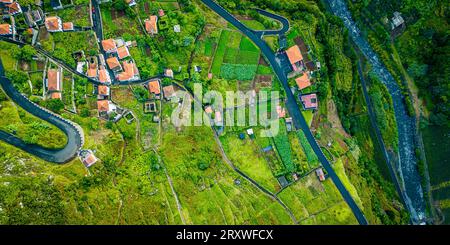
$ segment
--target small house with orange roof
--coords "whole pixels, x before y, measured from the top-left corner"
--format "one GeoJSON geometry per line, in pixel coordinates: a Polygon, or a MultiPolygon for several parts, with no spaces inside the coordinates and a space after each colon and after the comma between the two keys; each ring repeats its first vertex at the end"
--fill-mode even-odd
{"type": "Polygon", "coordinates": [[[100,68],[98,72],[98,77],[100,82],[105,83],[110,83],[111,81],[110,76],[108,72],[105,67],[101,66],[100,67],[100,68]]]}
{"type": "Polygon", "coordinates": [[[148,85],[149,92],[155,94],[155,95],[159,95],[161,93],[159,80],[153,80],[149,82],[148,85]]]}
{"type": "Polygon", "coordinates": [[[48,69],[47,74],[47,84],[46,82],[47,87],[47,91],[61,91],[62,87],[62,75],[60,71],[56,69],[48,69]]]}
{"type": "Polygon", "coordinates": [[[99,85],[97,91],[98,89],[98,94],[99,96],[104,98],[110,95],[110,88],[107,86],[103,85],[99,85]]]}
{"type": "Polygon", "coordinates": [[[61,99],[62,83],[62,73],[60,70],[56,69],[48,69],[47,74],[46,84],[47,90],[47,94],[49,94],[51,99],[61,99]]]}
{"type": "Polygon", "coordinates": [[[110,69],[116,72],[118,72],[122,71],[122,68],[120,63],[117,57],[111,57],[106,60],[106,62],[107,64],[110,69]]]}
{"type": "Polygon", "coordinates": [[[80,160],[84,165],[84,166],[88,168],[94,164],[98,161],[98,159],[91,150],[81,150],[78,155],[80,160]]]}
{"type": "Polygon", "coordinates": [[[66,22],[64,23],[63,24],[63,31],[72,31],[74,30],[74,26],[73,22],[66,22]]]}
{"type": "Polygon", "coordinates": [[[97,64],[94,62],[90,62],[92,63],[89,63],[87,72],[87,76],[90,78],[97,78],[98,74],[97,64]]]}
{"type": "Polygon", "coordinates": [[[13,35],[14,33],[14,26],[13,26],[9,24],[0,24],[0,36],[4,36],[13,35]]]}
{"type": "Polygon", "coordinates": [[[49,17],[46,17],[45,20],[45,26],[48,32],[59,32],[63,31],[63,28],[61,18],[57,16],[53,16],[49,17]]]}
{"type": "Polygon", "coordinates": [[[158,33],[158,29],[157,25],[158,17],[155,15],[153,15],[148,18],[150,19],[146,19],[144,22],[145,24],[145,28],[148,33],[153,35],[158,33]]]}
{"type": "Polygon", "coordinates": [[[126,46],[122,46],[118,48],[117,51],[117,52],[119,59],[123,59],[130,56],[130,54],[128,48],[126,46]]]}
{"type": "Polygon", "coordinates": [[[309,109],[317,109],[318,105],[317,95],[315,93],[302,95],[301,94],[300,99],[304,108],[304,109],[308,110],[309,109]]]}
{"type": "Polygon", "coordinates": [[[297,85],[300,90],[304,89],[310,86],[311,84],[309,76],[309,73],[305,72],[301,76],[295,79],[297,85]]]}
{"type": "Polygon", "coordinates": [[[18,2],[12,2],[12,3],[7,5],[8,9],[8,13],[11,15],[15,15],[21,13],[22,13],[22,11],[21,7],[18,2]]]}
{"type": "Polygon", "coordinates": [[[293,69],[295,71],[299,70],[302,66],[303,56],[302,56],[300,48],[296,45],[293,46],[287,50],[286,49],[286,54],[293,69]]]}
{"type": "Polygon", "coordinates": [[[97,109],[99,113],[100,114],[105,113],[109,113],[115,111],[117,109],[116,105],[114,105],[111,101],[107,100],[98,100],[97,103],[97,109]]]}
{"type": "Polygon", "coordinates": [[[107,40],[102,40],[102,42],[101,42],[103,50],[107,53],[112,53],[117,51],[117,46],[114,40],[112,39],[105,39],[107,40]]]}

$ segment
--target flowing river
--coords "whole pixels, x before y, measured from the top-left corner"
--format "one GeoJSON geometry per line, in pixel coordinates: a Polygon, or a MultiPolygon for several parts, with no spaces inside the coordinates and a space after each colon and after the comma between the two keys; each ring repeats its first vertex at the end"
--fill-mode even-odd
{"type": "Polygon", "coordinates": [[[353,40],[372,65],[373,71],[387,88],[392,98],[398,130],[399,148],[399,159],[396,170],[402,182],[403,194],[406,206],[410,213],[412,222],[416,224],[420,223],[425,217],[425,205],[421,183],[421,178],[418,172],[417,165],[417,160],[415,156],[415,139],[416,123],[415,118],[408,116],[404,101],[404,97],[401,92],[400,88],[390,73],[380,61],[378,57],[374,52],[367,41],[361,35],[356,23],[353,20],[344,0],[327,0],[332,12],[343,20],[344,24],[348,29],[353,40]]]}

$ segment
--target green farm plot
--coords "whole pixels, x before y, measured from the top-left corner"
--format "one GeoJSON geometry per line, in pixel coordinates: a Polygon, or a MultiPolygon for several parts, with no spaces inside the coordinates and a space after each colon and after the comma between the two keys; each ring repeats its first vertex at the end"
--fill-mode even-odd
{"type": "Polygon", "coordinates": [[[256,45],[252,43],[250,39],[246,37],[244,37],[241,39],[240,46],[240,50],[246,51],[259,52],[259,50],[256,45]]]}
{"type": "Polygon", "coordinates": [[[219,152],[218,146],[214,144],[213,133],[209,127],[187,127],[178,132],[171,130],[165,131],[161,151],[162,157],[169,174],[173,181],[173,185],[182,206],[182,212],[187,224],[292,224],[292,220],[279,204],[265,195],[236,173],[224,163],[219,152]],[[239,184],[234,183],[236,179],[240,180],[239,184]]]}
{"type": "Polygon", "coordinates": [[[283,119],[282,121],[280,118],[279,123],[280,121],[280,126],[279,131],[277,135],[273,137],[273,140],[276,147],[276,149],[282,160],[287,172],[292,173],[296,171],[295,163],[293,162],[291,148],[287,134],[286,130],[286,126],[283,119]]]}
{"type": "Polygon", "coordinates": [[[252,80],[256,73],[257,67],[256,65],[233,64],[230,64],[226,63],[221,66],[221,77],[231,80],[235,79],[240,80],[252,80]]]}
{"type": "Polygon", "coordinates": [[[342,182],[353,198],[359,207],[363,210],[364,210],[361,199],[360,198],[355,187],[351,182],[348,177],[345,171],[344,164],[342,158],[339,158],[332,166],[339,178],[342,182]]]}
{"type": "Polygon", "coordinates": [[[90,13],[89,4],[85,4],[87,5],[78,5],[47,13],[48,16],[56,15],[60,17],[61,18],[63,22],[72,22],[76,26],[86,27],[91,25],[90,20],[89,11],[90,13]]]}
{"type": "Polygon", "coordinates": [[[43,82],[43,73],[41,72],[32,72],[34,73],[29,73],[30,81],[32,82],[33,90],[33,94],[36,95],[40,95],[41,97],[43,90],[42,92],[43,82]]]}
{"type": "Polygon", "coordinates": [[[209,57],[213,55],[213,51],[214,47],[215,44],[213,40],[209,38],[207,38],[204,42],[204,55],[209,57]]]}
{"type": "Polygon", "coordinates": [[[243,64],[257,64],[258,60],[259,60],[260,54],[259,52],[250,51],[240,50],[240,51],[237,57],[236,58],[236,63],[243,64]]]}
{"type": "Polygon", "coordinates": [[[348,206],[342,198],[339,192],[330,179],[320,182],[315,175],[315,173],[312,173],[282,191],[278,196],[293,212],[297,220],[302,224],[357,224],[356,219],[348,206]]]}
{"type": "Polygon", "coordinates": [[[223,146],[227,155],[235,166],[252,178],[257,182],[269,190],[273,192],[277,191],[280,188],[274,176],[273,176],[268,164],[265,160],[259,147],[255,140],[250,139],[247,137],[243,140],[239,139],[237,134],[233,133],[229,133],[224,136],[221,139],[223,146]]]}
{"type": "Polygon", "coordinates": [[[213,74],[220,74],[221,67],[227,47],[227,43],[229,39],[230,35],[230,31],[224,30],[221,33],[218,45],[215,52],[214,59],[211,70],[213,74]]]}
{"type": "Polygon", "coordinates": [[[291,148],[293,162],[296,164],[296,168],[300,175],[304,175],[305,174],[311,169],[306,157],[305,153],[304,153],[298,138],[296,135],[296,132],[290,132],[289,131],[288,136],[291,148]]]}
{"type": "Polygon", "coordinates": [[[314,114],[313,114],[312,110],[303,110],[302,112],[303,118],[304,116],[306,123],[307,121],[308,126],[311,127],[312,122],[314,114]]]}
{"type": "Polygon", "coordinates": [[[230,80],[253,80],[256,74],[260,55],[260,52],[256,46],[247,38],[243,36],[240,32],[227,30],[223,30],[221,34],[220,38],[212,66],[212,70],[213,74],[220,74],[220,77],[230,80]]]}
{"type": "MultiPolygon", "coordinates": [[[[128,34],[132,36],[136,36],[141,34],[141,30],[139,24],[136,20],[137,19],[129,18],[127,15],[115,16],[117,18],[113,18],[112,11],[116,11],[106,8],[101,8],[101,12],[104,31],[104,38],[106,39],[111,38],[115,38],[123,36],[124,34],[128,34]]],[[[120,15],[117,12],[116,15],[120,15]]]]}
{"type": "Polygon", "coordinates": [[[65,32],[55,33],[51,34],[53,38],[55,46],[52,55],[62,60],[74,68],[76,66],[76,62],[72,55],[75,52],[83,50],[87,56],[91,53],[97,54],[99,49],[98,44],[93,31],[84,31],[82,32],[65,32]]]}
{"type": "Polygon", "coordinates": [[[273,71],[271,67],[270,66],[258,65],[257,72],[258,75],[269,75],[273,74],[273,71]]]}
{"type": "Polygon", "coordinates": [[[297,130],[297,135],[303,148],[305,154],[308,161],[311,166],[316,165],[318,165],[318,159],[316,155],[306,138],[305,134],[301,130],[297,130]]]}
{"type": "Polygon", "coordinates": [[[72,92],[72,77],[68,74],[64,74],[63,84],[62,99],[64,103],[66,109],[71,109],[73,108],[72,103],[73,99],[72,92]]]}

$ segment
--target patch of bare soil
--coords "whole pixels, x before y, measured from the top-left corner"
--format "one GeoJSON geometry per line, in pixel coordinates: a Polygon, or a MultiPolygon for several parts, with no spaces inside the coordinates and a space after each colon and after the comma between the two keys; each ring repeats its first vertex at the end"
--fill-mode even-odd
{"type": "Polygon", "coordinates": [[[30,66],[29,63],[24,61],[20,61],[19,65],[21,69],[21,70],[25,71],[29,71],[30,70],[30,66]]]}
{"type": "Polygon", "coordinates": [[[264,59],[262,55],[261,55],[259,59],[258,65],[259,64],[260,65],[269,66],[265,59],[264,59]]]}
{"type": "Polygon", "coordinates": [[[332,127],[333,128],[337,130],[338,132],[346,137],[350,137],[343,127],[337,112],[336,106],[333,100],[329,100],[327,103],[327,118],[330,123],[331,123],[332,127]]]}

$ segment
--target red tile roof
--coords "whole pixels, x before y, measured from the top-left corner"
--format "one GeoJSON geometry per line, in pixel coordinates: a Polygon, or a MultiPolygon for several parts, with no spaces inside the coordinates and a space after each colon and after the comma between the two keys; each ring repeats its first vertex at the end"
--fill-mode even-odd
{"type": "Polygon", "coordinates": [[[10,9],[8,11],[9,13],[10,14],[14,14],[19,13],[21,12],[21,8],[18,2],[14,2],[6,6],[10,9]]]}
{"type": "Polygon", "coordinates": [[[63,30],[73,30],[74,28],[74,26],[72,22],[66,22],[64,23],[63,24],[63,30]]]}
{"type": "Polygon", "coordinates": [[[98,93],[99,95],[103,95],[105,96],[109,95],[109,88],[108,86],[100,85],[98,87],[98,93]]]}
{"type": "Polygon", "coordinates": [[[305,108],[305,109],[316,108],[317,108],[318,103],[317,99],[317,95],[315,94],[309,94],[305,95],[302,95],[301,98],[303,104],[305,108]]]}
{"type": "Polygon", "coordinates": [[[153,15],[149,17],[151,18],[145,20],[145,28],[147,32],[153,34],[157,34],[158,32],[157,23],[158,17],[155,15],[153,15]]]}
{"type": "Polygon", "coordinates": [[[47,72],[47,87],[48,91],[60,91],[61,89],[60,72],[57,70],[53,69],[49,69],[47,72]]]}
{"type": "Polygon", "coordinates": [[[111,52],[115,51],[116,47],[117,49],[115,41],[112,39],[108,39],[106,40],[102,40],[102,44],[103,50],[105,50],[107,52],[111,52]]]}
{"type": "Polygon", "coordinates": [[[158,80],[153,80],[155,81],[150,81],[148,85],[149,91],[151,93],[153,93],[157,95],[160,94],[160,85],[158,80]]]}
{"type": "Polygon", "coordinates": [[[99,100],[98,102],[97,100],[97,105],[98,111],[109,111],[109,101],[107,100],[99,100]]]}
{"type": "Polygon", "coordinates": [[[9,24],[0,24],[0,35],[5,35],[12,34],[12,26],[9,24]]]}
{"type": "Polygon", "coordinates": [[[61,30],[61,19],[57,16],[52,16],[50,17],[46,17],[45,20],[45,24],[46,28],[50,31],[57,31],[61,30]]]}
{"type": "Polygon", "coordinates": [[[311,83],[310,81],[307,73],[303,73],[303,75],[295,79],[295,80],[297,84],[299,89],[303,89],[308,87],[312,84],[311,83]]]}
{"type": "Polygon", "coordinates": [[[128,48],[125,46],[121,46],[123,47],[119,47],[117,50],[118,55],[119,59],[122,59],[126,57],[130,56],[128,48]]]}
{"type": "Polygon", "coordinates": [[[105,68],[100,68],[99,71],[98,76],[99,74],[99,81],[103,83],[110,82],[110,78],[108,72],[105,68]]]}
{"type": "Polygon", "coordinates": [[[288,57],[291,64],[294,64],[302,60],[303,60],[303,58],[300,49],[297,45],[294,45],[286,51],[286,53],[288,57]]]}
{"type": "Polygon", "coordinates": [[[138,70],[135,64],[131,62],[123,62],[123,67],[124,71],[118,74],[118,80],[121,81],[125,81],[130,79],[139,74],[138,70]]]}
{"type": "Polygon", "coordinates": [[[106,60],[106,61],[110,69],[113,69],[117,67],[120,67],[120,63],[118,59],[116,58],[118,57],[111,57],[106,60]]]}

